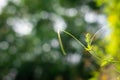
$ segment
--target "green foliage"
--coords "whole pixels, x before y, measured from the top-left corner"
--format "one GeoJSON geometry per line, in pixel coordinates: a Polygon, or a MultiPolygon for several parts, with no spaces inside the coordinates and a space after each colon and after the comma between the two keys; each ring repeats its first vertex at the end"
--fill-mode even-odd
{"type": "Polygon", "coordinates": [[[91,41],[91,35],[88,33],[87,32],[85,40],[87,44],[87,47],[85,48],[87,51],[91,51],[92,50],[91,41]]]}
{"type": "Polygon", "coordinates": [[[66,53],[63,46],[60,34],[59,30],[58,32],[58,37],[60,44],[61,49],[64,55],[66,55],[66,53]]]}
{"type": "MultiPolygon", "coordinates": [[[[93,30],[93,34],[96,29],[97,29],[98,25],[95,21],[91,24],[84,20],[86,12],[83,11],[83,9],[89,8],[90,11],[93,11],[92,7],[93,6],[88,4],[92,2],[88,0],[83,1],[81,0],[80,1],[76,0],[77,1],[71,0],[38,0],[6,0],[4,1],[8,1],[5,6],[2,10],[0,6],[0,80],[4,80],[9,77],[9,79],[14,80],[55,80],[59,79],[68,80],[73,80],[78,79],[82,79],[87,80],[93,76],[92,71],[93,73],[96,69],[99,69],[98,64],[92,59],[88,56],[84,55],[88,52],[84,52],[83,48],[82,48],[72,41],[72,39],[68,36],[61,35],[62,41],[66,51],[67,55],[65,56],[61,55],[61,52],[58,43],[57,37],[55,31],[57,25],[58,27],[61,22],[62,22],[67,30],[77,37],[82,40],[84,38],[80,37],[86,32],[89,31],[87,26],[93,26],[89,28],[93,30]],[[26,31],[26,26],[29,28],[31,27],[31,32],[27,35],[22,33],[22,36],[20,32],[28,31],[29,33],[29,29],[28,28],[26,31]],[[74,58],[76,57],[77,54],[77,62],[74,62],[74,58]],[[86,63],[91,63],[91,65],[86,66],[86,63]],[[96,67],[94,68],[90,67],[92,66],[96,67]],[[10,75],[14,73],[14,76],[10,75]],[[85,61],[89,59],[87,62],[85,61]],[[20,31],[18,30],[21,29],[20,31]],[[82,33],[80,34],[77,33],[82,33]],[[81,53],[86,53],[84,54],[81,53]]],[[[93,4],[95,8],[96,5],[93,4]]]]}
{"type": "MultiPolygon", "coordinates": [[[[103,45],[99,37],[96,41],[94,38],[96,39],[96,35],[94,36],[90,36],[98,30],[99,23],[97,21],[93,22],[88,22],[86,19],[86,14],[91,13],[91,12],[96,14],[101,15],[101,11],[102,7],[97,6],[95,1],[93,0],[37,0],[6,0],[4,1],[8,1],[5,7],[3,8],[0,7],[0,80],[5,80],[9,78],[11,80],[67,80],[77,80],[81,79],[84,80],[88,80],[94,76],[99,76],[99,72],[100,66],[102,63],[103,67],[110,64],[115,64],[117,70],[120,70],[119,67],[119,59],[118,61],[119,56],[118,51],[120,50],[117,42],[119,42],[119,26],[114,28],[115,30],[113,36],[109,40],[115,42],[110,42],[110,46],[106,49],[109,49],[104,51],[105,47],[99,45],[103,45]],[[56,34],[56,26],[63,26],[67,30],[58,33],[58,37],[60,42],[60,45],[65,56],[61,55],[61,51],[58,45],[58,42],[56,34]],[[32,29],[30,33],[26,35],[22,33],[22,36],[19,31],[19,27],[23,32],[25,29],[27,27],[22,24],[28,24],[26,25],[30,28],[32,25],[32,29]],[[113,61],[110,57],[106,57],[103,55],[107,53],[112,53],[116,55],[113,59],[113,61]],[[85,38],[84,40],[84,36],[87,32],[88,33],[85,38]],[[62,32],[66,33],[63,36],[62,32]],[[92,44],[92,40],[93,42],[95,45],[92,44]],[[66,34],[68,35],[70,36],[66,36],[66,34]],[[73,39],[70,38],[72,37],[73,39]],[[80,44],[81,46],[78,45],[80,44]]],[[[119,10],[119,5],[115,2],[115,4],[111,6],[111,9],[105,9],[113,12],[108,13],[112,13],[109,18],[112,24],[116,24],[116,21],[119,21],[119,17],[115,14],[113,15],[114,11],[117,12],[118,13],[120,12],[115,10],[119,10]],[[112,10],[112,6],[115,6],[114,10],[115,11],[112,10]]],[[[29,32],[29,29],[25,30],[29,32]]],[[[117,26],[118,24],[120,22],[117,22],[117,26]]],[[[113,1],[111,3],[115,1],[111,0],[113,1]]]]}
{"type": "MultiPolygon", "coordinates": [[[[101,67],[108,66],[106,65],[112,64],[119,63],[120,61],[115,61],[115,60],[112,56],[111,57],[109,53],[109,55],[104,55],[100,57],[98,56],[100,55],[96,55],[97,51],[96,53],[92,47],[94,46],[91,45],[92,41],[92,40],[94,37],[96,33],[95,33],[92,38],[91,40],[91,36],[88,32],[85,37],[86,37],[85,40],[87,44],[86,48],[85,45],[80,42],[82,41],[80,41],[74,36],[70,33],[66,31],[62,31],[69,35],[75,40],[83,47],[84,47],[85,50],[89,52],[93,57],[94,55],[94,59],[95,58],[99,61],[97,62],[101,62],[99,63],[101,67]]],[[[65,51],[63,47],[62,41],[60,35],[60,33],[58,32],[59,44],[60,42],[62,52],[63,52],[64,55],[65,51]]],[[[117,72],[119,71],[115,69],[116,73],[117,72]]],[[[97,32],[101,30],[102,29],[98,30],[97,32]]],[[[115,66],[114,65],[114,67],[115,67],[115,66]]],[[[93,77],[93,79],[94,79],[94,78],[93,77]]]]}

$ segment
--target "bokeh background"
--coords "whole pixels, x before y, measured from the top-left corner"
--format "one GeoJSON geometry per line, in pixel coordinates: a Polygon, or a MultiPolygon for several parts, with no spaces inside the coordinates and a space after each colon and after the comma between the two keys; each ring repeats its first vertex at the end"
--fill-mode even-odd
{"type": "MultiPolygon", "coordinates": [[[[120,0],[104,0],[106,1],[100,0],[0,0],[0,80],[110,80],[108,75],[108,73],[102,71],[100,66],[97,60],[87,51],[74,40],[69,36],[61,32],[61,35],[64,47],[68,55],[63,55],[60,48],[58,39],[57,34],[58,29],[67,31],[71,33],[75,36],[85,45],[86,45],[85,41],[85,37],[86,33],[90,33],[92,36],[97,31],[103,27],[105,28],[98,33],[97,33],[93,41],[93,44],[96,45],[99,51],[105,54],[110,54],[117,59],[119,59],[120,47],[120,40],[119,42],[120,36],[120,0]]],[[[119,79],[115,77],[115,79],[112,78],[111,80],[115,80],[119,79]]],[[[116,66],[119,67],[119,65],[116,66]]]]}

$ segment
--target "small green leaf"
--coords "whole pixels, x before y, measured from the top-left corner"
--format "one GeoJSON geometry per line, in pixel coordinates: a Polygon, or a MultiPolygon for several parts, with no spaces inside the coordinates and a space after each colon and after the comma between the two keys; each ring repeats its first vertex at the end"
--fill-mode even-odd
{"type": "Polygon", "coordinates": [[[101,64],[101,68],[102,67],[108,64],[108,63],[112,63],[114,61],[113,57],[109,56],[110,57],[105,58],[101,64]]]}
{"type": "Polygon", "coordinates": [[[92,47],[90,42],[91,40],[91,36],[88,32],[86,35],[86,39],[85,40],[87,44],[87,47],[85,49],[88,51],[92,50],[92,47]]]}
{"type": "Polygon", "coordinates": [[[85,38],[86,43],[90,43],[91,40],[91,36],[88,32],[86,35],[86,40],[85,38]]]}
{"type": "Polygon", "coordinates": [[[92,50],[92,46],[88,44],[86,48],[84,48],[88,51],[92,50]]]}
{"type": "Polygon", "coordinates": [[[108,64],[108,61],[104,61],[101,63],[101,67],[102,67],[108,64]]]}

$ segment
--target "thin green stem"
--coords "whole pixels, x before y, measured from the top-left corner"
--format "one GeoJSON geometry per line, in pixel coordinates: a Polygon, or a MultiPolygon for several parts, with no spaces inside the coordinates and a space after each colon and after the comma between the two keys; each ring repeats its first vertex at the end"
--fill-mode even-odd
{"type": "MultiPolygon", "coordinates": [[[[78,40],[75,36],[70,33],[66,31],[62,31],[65,33],[70,36],[74,39],[83,47],[84,47],[84,49],[88,48],[78,40]]],[[[61,49],[64,55],[66,55],[66,53],[63,46],[60,34],[59,30],[58,33],[58,37],[61,49]]],[[[94,51],[95,50],[87,50],[90,54],[94,56],[96,59],[101,60],[98,56],[97,58],[97,56],[94,51]]],[[[94,36],[93,35],[93,37],[94,37],[94,36]]]]}
{"type": "Polygon", "coordinates": [[[63,55],[66,55],[66,53],[63,46],[60,34],[59,30],[57,34],[58,34],[58,37],[61,49],[63,53],[63,55]]]}
{"type": "Polygon", "coordinates": [[[62,31],[67,34],[77,41],[82,47],[87,48],[83,45],[85,44],[83,44],[74,36],[70,33],[66,31],[62,31]]]}
{"type": "Polygon", "coordinates": [[[96,32],[95,33],[92,37],[90,42],[90,46],[94,38],[97,34],[98,33],[104,28],[106,27],[103,27],[101,28],[96,32]]]}
{"type": "Polygon", "coordinates": [[[100,61],[102,59],[96,55],[94,50],[93,49],[89,51],[90,54],[94,56],[94,57],[100,61]]]}

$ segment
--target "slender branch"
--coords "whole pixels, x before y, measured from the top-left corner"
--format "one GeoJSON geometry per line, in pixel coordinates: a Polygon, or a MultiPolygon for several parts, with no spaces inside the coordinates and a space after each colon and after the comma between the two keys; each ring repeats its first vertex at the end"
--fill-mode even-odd
{"type": "Polygon", "coordinates": [[[66,55],[66,53],[63,46],[60,34],[59,30],[57,34],[58,34],[58,37],[61,49],[64,55],[66,55]]]}
{"type": "Polygon", "coordinates": [[[77,41],[82,47],[86,48],[83,43],[82,45],[82,42],[81,42],[74,36],[70,33],[66,31],[62,31],[67,34],[77,41]]]}
{"type": "Polygon", "coordinates": [[[102,59],[96,55],[94,50],[93,49],[89,51],[90,54],[94,56],[94,57],[100,61],[102,59]]]}
{"type": "Polygon", "coordinates": [[[94,38],[97,34],[98,33],[104,28],[106,27],[103,27],[101,28],[96,32],[95,33],[92,37],[90,43],[91,44],[94,38]]]}

